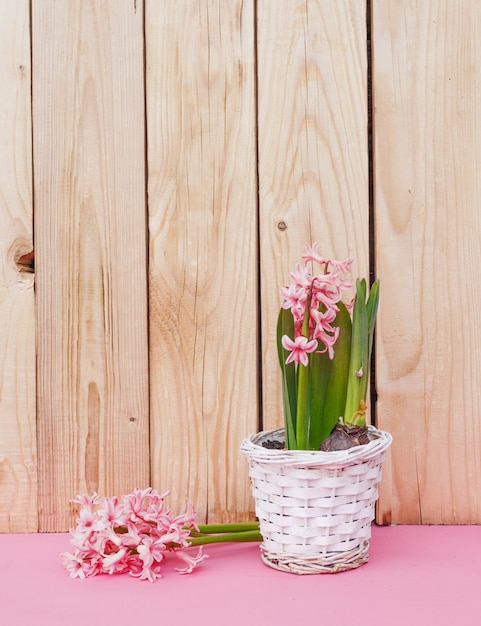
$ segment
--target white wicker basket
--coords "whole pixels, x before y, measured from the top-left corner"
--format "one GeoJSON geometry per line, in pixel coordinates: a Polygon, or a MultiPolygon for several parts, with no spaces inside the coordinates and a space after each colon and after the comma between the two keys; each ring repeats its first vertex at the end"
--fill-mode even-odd
{"type": "Polygon", "coordinates": [[[381,466],[392,440],[389,433],[368,427],[378,437],[365,445],[338,452],[326,452],[266,449],[262,445],[263,440],[284,440],[284,430],[262,432],[242,441],[241,451],[248,457],[256,510],[262,536],[261,555],[264,562],[273,568],[300,574],[337,572],[358,567],[367,561],[375,503],[378,497],[377,486],[381,479],[381,466]]]}

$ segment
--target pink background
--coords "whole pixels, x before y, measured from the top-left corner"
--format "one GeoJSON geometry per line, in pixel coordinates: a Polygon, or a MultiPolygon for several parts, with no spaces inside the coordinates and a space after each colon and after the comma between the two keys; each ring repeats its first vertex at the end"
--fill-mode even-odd
{"type": "Polygon", "coordinates": [[[180,575],[174,570],[178,563],[174,556],[164,565],[164,577],[153,584],[136,580],[128,575],[100,576],[86,580],[71,580],[62,566],[59,553],[70,550],[69,534],[17,535],[0,535],[0,624],[48,626],[166,624],[180,626],[185,624],[230,626],[262,624],[266,626],[302,625],[366,625],[413,626],[422,625],[478,626],[481,622],[481,567],[480,562],[481,526],[399,526],[373,528],[369,563],[359,569],[335,575],[298,576],[275,571],[260,561],[258,544],[219,544],[204,547],[210,558],[190,575],[180,575]]]}

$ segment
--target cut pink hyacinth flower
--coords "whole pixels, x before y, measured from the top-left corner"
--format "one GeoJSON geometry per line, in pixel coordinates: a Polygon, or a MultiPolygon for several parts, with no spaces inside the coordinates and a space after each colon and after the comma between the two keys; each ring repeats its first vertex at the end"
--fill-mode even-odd
{"type": "Polygon", "coordinates": [[[76,548],[74,553],[62,553],[62,560],[71,577],[83,578],[102,573],[111,574],[128,573],[142,580],[154,581],[161,576],[160,567],[167,553],[175,553],[188,566],[180,571],[188,574],[205,559],[200,548],[196,556],[184,554],[184,550],[190,547],[189,538],[191,531],[199,531],[195,521],[195,509],[189,504],[185,513],[174,517],[169,509],[166,509],[164,501],[169,492],[158,494],[154,489],[148,488],[143,490],[137,489],[132,493],[120,498],[100,498],[97,494],[78,496],[73,502],[82,506],[76,529],[71,531],[71,543],[76,548]]]}
{"type": "Polygon", "coordinates": [[[194,556],[186,552],[180,552],[176,555],[186,563],[186,567],[182,568],[176,568],[179,573],[184,574],[191,573],[195,567],[201,563],[204,560],[208,558],[208,555],[202,554],[201,550],[194,556]]]}
{"type": "Polygon", "coordinates": [[[297,337],[292,341],[286,334],[282,338],[282,344],[284,348],[290,352],[290,353],[286,360],[286,365],[292,362],[301,363],[307,367],[308,363],[308,358],[307,354],[315,351],[317,347],[317,340],[312,340],[310,341],[302,335],[297,337]]]}

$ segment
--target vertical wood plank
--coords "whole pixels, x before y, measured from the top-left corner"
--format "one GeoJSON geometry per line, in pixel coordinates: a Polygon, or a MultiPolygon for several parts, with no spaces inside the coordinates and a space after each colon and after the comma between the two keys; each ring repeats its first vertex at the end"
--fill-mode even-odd
{"type": "Polygon", "coordinates": [[[27,256],[33,249],[31,133],[30,87],[31,83],[29,20],[29,2],[12,0],[0,4],[0,146],[0,320],[0,481],[0,532],[35,532],[38,526],[37,507],[35,349],[34,277],[27,256]]]}
{"type": "Polygon", "coordinates": [[[38,314],[38,413],[40,530],[66,530],[73,524],[69,499],[83,491],[118,494],[149,484],[148,352],[147,341],[145,162],[144,152],[143,3],[127,0],[117,2],[36,0],[32,1],[35,218],[38,314]]]}
{"type": "Polygon", "coordinates": [[[160,489],[171,488],[173,505],[183,507],[186,496],[197,506],[199,520],[228,521],[245,518],[252,510],[246,460],[239,453],[240,440],[257,429],[257,318],[256,175],[254,55],[254,24],[253,1],[187,0],[146,1],[148,160],[148,185],[150,232],[150,332],[152,463],[153,485],[160,489]]]}
{"type": "Polygon", "coordinates": [[[393,434],[392,462],[382,483],[380,520],[389,523],[481,523],[481,332],[479,322],[481,296],[477,287],[481,256],[481,196],[479,189],[481,146],[481,75],[478,68],[481,51],[481,8],[478,3],[465,0],[441,0],[421,2],[373,0],[373,67],[375,150],[376,263],[383,289],[378,338],[378,424],[393,434]]]}
{"type": "Polygon", "coordinates": [[[355,257],[354,272],[368,276],[368,234],[369,196],[368,185],[366,9],[363,0],[281,1],[258,0],[258,59],[259,195],[261,278],[263,402],[264,428],[273,428],[283,425],[280,377],[275,340],[275,329],[281,300],[278,289],[290,281],[289,273],[304,251],[305,243],[319,242],[324,255],[333,258],[355,257]]]}

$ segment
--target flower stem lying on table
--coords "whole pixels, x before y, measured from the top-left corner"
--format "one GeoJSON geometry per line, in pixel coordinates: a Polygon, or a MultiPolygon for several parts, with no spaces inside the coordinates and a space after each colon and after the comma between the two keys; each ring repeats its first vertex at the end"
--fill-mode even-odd
{"type": "Polygon", "coordinates": [[[212,543],[229,542],[253,542],[262,541],[262,537],[259,531],[259,522],[239,522],[241,523],[211,524],[198,525],[199,532],[191,528],[190,534],[187,540],[191,545],[200,545],[212,543]]]}

